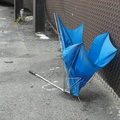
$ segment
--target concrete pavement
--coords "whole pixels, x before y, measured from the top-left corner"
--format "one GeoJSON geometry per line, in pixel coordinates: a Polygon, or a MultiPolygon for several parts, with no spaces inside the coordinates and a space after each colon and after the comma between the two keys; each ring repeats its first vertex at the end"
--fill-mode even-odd
{"type": "Polygon", "coordinates": [[[80,96],[81,102],[78,101],[78,99],[68,94],[66,94],[56,89],[47,83],[29,73],[28,70],[33,69],[31,70],[38,72],[42,76],[48,79],[63,88],[64,70],[61,55],[59,42],[57,37],[53,35],[53,33],[47,30],[46,30],[45,34],[51,38],[48,40],[44,40],[35,35],[33,28],[32,22],[27,22],[16,24],[13,23],[14,19],[14,11],[13,6],[8,6],[1,4],[0,5],[0,62],[0,120],[120,120],[120,103],[111,92],[111,91],[107,89],[101,81],[95,76],[91,80],[81,91],[80,96]]]}

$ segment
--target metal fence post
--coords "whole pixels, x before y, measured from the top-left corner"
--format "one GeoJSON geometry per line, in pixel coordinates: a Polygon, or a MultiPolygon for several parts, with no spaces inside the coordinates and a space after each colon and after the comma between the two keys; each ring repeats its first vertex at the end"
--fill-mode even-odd
{"type": "Polygon", "coordinates": [[[23,9],[24,7],[23,0],[14,0],[14,18],[15,20],[19,17],[20,13],[20,9],[23,9]]]}
{"type": "Polygon", "coordinates": [[[45,27],[45,0],[33,0],[33,9],[34,23],[34,28],[35,32],[40,32],[44,31],[45,27]]]}

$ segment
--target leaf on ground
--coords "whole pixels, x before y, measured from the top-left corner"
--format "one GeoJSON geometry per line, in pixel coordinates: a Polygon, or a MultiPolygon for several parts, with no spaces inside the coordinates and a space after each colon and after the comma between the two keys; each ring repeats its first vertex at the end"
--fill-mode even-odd
{"type": "Polygon", "coordinates": [[[6,18],[0,18],[2,20],[6,20],[6,18]]]}

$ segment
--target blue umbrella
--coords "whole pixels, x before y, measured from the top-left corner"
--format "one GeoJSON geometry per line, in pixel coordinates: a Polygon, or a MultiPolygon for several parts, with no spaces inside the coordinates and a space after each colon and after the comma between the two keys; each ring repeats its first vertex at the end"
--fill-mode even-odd
{"type": "Polygon", "coordinates": [[[71,30],[65,27],[57,14],[57,19],[60,32],[60,36],[62,44],[63,50],[63,58],[66,68],[68,75],[68,79],[69,83],[70,93],[75,96],[79,96],[80,89],[85,86],[88,81],[92,76],[95,72],[101,69],[106,65],[113,59],[116,54],[117,50],[112,44],[110,41],[109,33],[105,33],[100,35],[95,38],[92,44],[90,51],[88,52],[85,48],[82,37],[83,37],[83,24],[75,30],[71,30]]]}

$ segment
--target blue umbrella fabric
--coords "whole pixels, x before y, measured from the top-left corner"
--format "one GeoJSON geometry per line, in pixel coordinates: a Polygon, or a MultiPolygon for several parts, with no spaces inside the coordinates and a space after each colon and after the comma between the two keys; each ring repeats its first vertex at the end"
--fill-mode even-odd
{"type": "MultiPolygon", "coordinates": [[[[58,24],[59,26],[61,39],[63,47],[63,60],[65,64],[68,75],[68,79],[69,85],[70,93],[75,96],[79,96],[79,93],[82,87],[84,87],[89,80],[95,72],[101,69],[106,65],[113,59],[116,54],[117,50],[112,44],[110,40],[109,33],[105,33],[100,35],[95,38],[93,42],[89,52],[86,50],[84,45],[83,42],[82,33],[83,35],[83,29],[81,30],[77,33],[76,30],[71,30],[65,27],[58,16],[57,17],[58,24]],[[76,35],[77,37],[74,36],[76,35]],[[78,39],[79,37],[79,41],[78,39]],[[62,36],[63,35],[65,36],[62,36]],[[73,37],[75,38],[72,38],[73,37]]],[[[78,27],[78,29],[81,28],[81,27],[78,27]]],[[[82,27],[83,28],[83,24],[82,27]]]]}
{"type": "Polygon", "coordinates": [[[69,85],[70,93],[75,96],[79,96],[79,92],[81,88],[85,85],[92,76],[93,75],[95,71],[99,70],[100,68],[92,63],[88,57],[87,54],[86,50],[83,44],[77,44],[73,45],[67,48],[63,51],[63,59],[67,70],[68,76],[69,85]]]}
{"type": "Polygon", "coordinates": [[[61,42],[62,44],[62,48],[63,50],[68,47],[75,44],[79,44],[83,43],[83,33],[84,23],[82,23],[79,27],[74,30],[72,30],[66,27],[61,20],[57,12],[56,14],[57,22],[59,27],[60,35],[61,42]]]}
{"type": "Polygon", "coordinates": [[[63,51],[63,58],[66,68],[68,72],[69,87],[70,89],[71,94],[75,96],[79,96],[80,89],[85,86],[88,81],[92,76],[95,72],[101,69],[107,65],[114,57],[116,54],[117,50],[112,44],[110,41],[109,34],[107,33],[103,34],[102,34],[95,38],[95,39],[90,50],[90,52],[87,52],[84,45],[82,44],[75,44],[71,46],[70,46],[63,51]],[[98,40],[103,40],[102,42],[98,42],[98,40]],[[106,38],[105,36],[106,34],[106,38]],[[94,46],[95,44],[95,48],[94,46]],[[100,46],[102,47],[99,47],[100,46]],[[98,53],[100,54],[97,54],[98,53]]]}
{"type": "Polygon", "coordinates": [[[97,65],[102,68],[103,67],[109,63],[114,57],[116,54],[117,50],[112,44],[110,40],[110,35],[109,33],[106,33],[102,34],[96,37],[93,42],[89,52],[88,56],[95,65],[97,65]]]}

